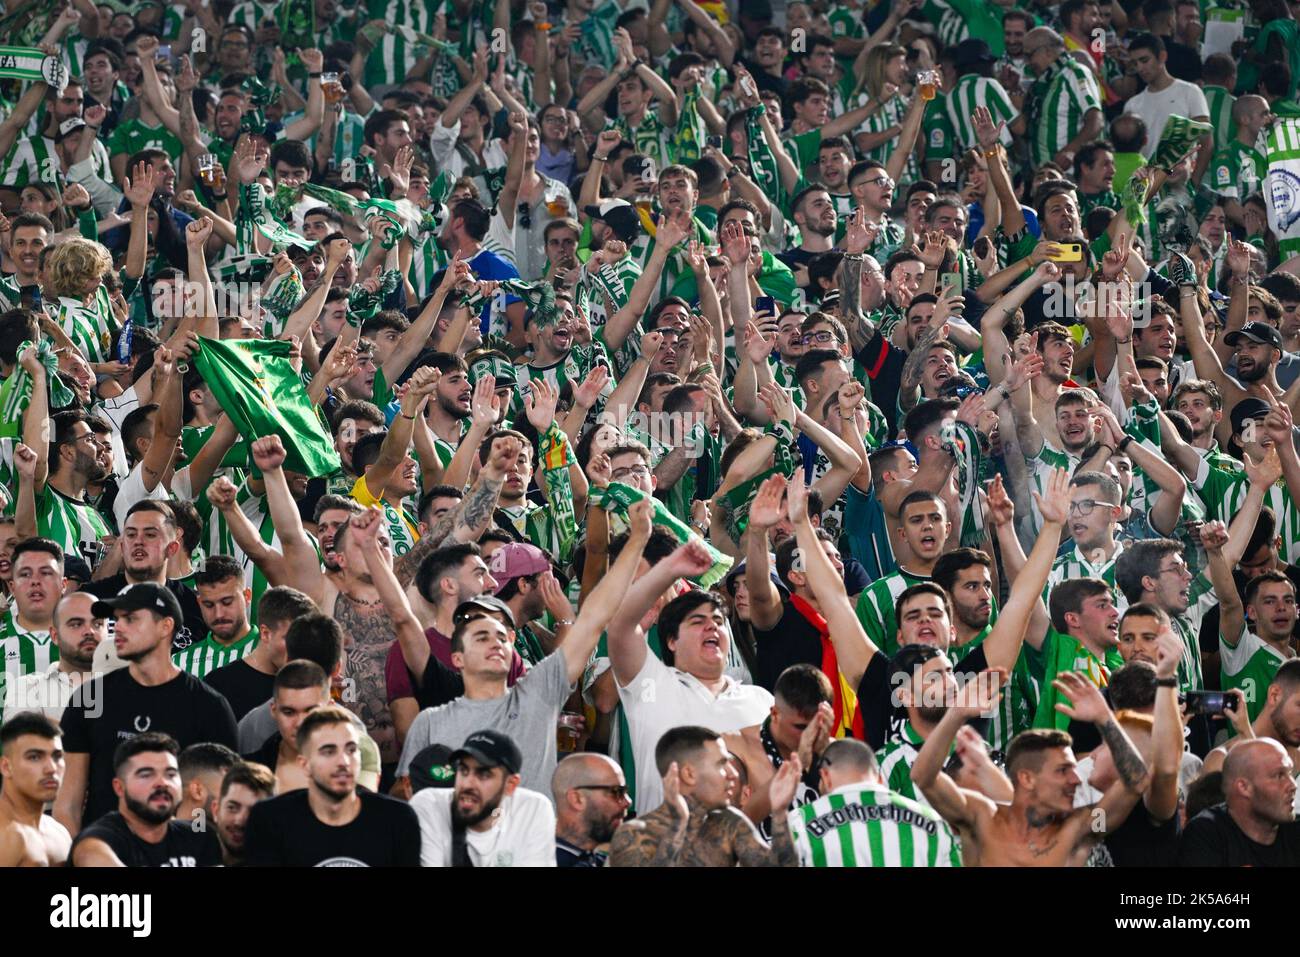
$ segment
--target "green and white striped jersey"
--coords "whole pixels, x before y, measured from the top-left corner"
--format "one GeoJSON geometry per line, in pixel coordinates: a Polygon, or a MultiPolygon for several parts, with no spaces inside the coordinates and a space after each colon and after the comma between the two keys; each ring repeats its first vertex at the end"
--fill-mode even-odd
{"type": "Polygon", "coordinates": [[[16,509],[17,474],[14,468],[14,451],[19,439],[12,437],[0,438],[0,487],[7,490],[3,507],[0,510],[0,515],[7,516],[13,516],[16,509]]]}
{"type": "Polygon", "coordinates": [[[1213,128],[1213,150],[1217,152],[1225,148],[1235,135],[1235,125],[1232,119],[1232,111],[1236,98],[1225,88],[1212,85],[1204,85],[1203,90],[1209,110],[1208,117],[1213,128]]]}
{"type": "MultiPolygon", "coordinates": [[[[1032,488],[1041,495],[1045,494],[1048,481],[1056,468],[1065,468],[1072,474],[1081,462],[1080,457],[1055,449],[1045,442],[1037,456],[1025,459],[1030,471],[1032,488]]],[[[1031,513],[1033,536],[1036,538],[1042,528],[1043,520],[1036,501],[1031,497],[1032,506],[1031,513]]]]}
{"type": "Polygon", "coordinates": [[[909,720],[903,723],[900,736],[891,739],[877,753],[877,758],[886,786],[892,791],[929,808],[929,803],[914,785],[910,776],[911,770],[925,741],[909,720]]]}
{"type": "Polygon", "coordinates": [[[977,106],[986,106],[990,112],[995,125],[1002,119],[1008,124],[1002,133],[1001,141],[1006,146],[1012,146],[1012,136],[1008,126],[1020,115],[1005,90],[997,80],[972,74],[967,74],[959,78],[955,86],[947,95],[946,110],[955,134],[957,148],[962,151],[978,147],[978,142],[971,117],[977,106]]]}
{"type": "Polygon", "coordinates": [[[174,665],[200,679],[205,678],[210,672],[244,658],[256,648],[259,640],[259,633],[257,627],[252,627],[246,636],[228,645],[222,644],[211,634],[202,641],[192,644],[172,657],[174,665]]]}
{"type": "MultiPolygon", "coordinates": [[[[0,185],[17,189],[33,182],[43,182],[57,185],[61,190],[65,184],[65,177],[56,151],[54,138],[34,135],[20,138],[14,146],[6,159],[3,175],[0,179],[0,185]]],[[[108,154],[103,141],[98,139],[92,144],[90,158],[94,174],[107,183],[113,182],[108,154]]]]}
{"type": "Polygon", "coordinates": [[[607,124],[607,129],[618,130],[626,141],[633,143],[637,152],[645,155],[654,161],[658,171],[675,162],[675,153],[673,145],[673,130],[661,120],[656,110],[652,109],[646,110],[639,124],[634,127],[621,115],[607,124]]]}
{"type": "Polygon", "coordinates": [[[817,800],[789,812],[789,827],[803,867],[961,867],[960,843],[947,824],[931,809],[881,785],[862,782],[844,786],[817,800]]]}
{"type": "Polygon", "coordinates": [[[67,554],[82,556],[93,568],[99,558],[100,539],[110,534],[110,528],[102,515],[92,506],[85,501],[79,502],[64,495],[48,485],[36,495],[37,530],[40,536],[51,539],[60,545],[67,554]]]}
{"type": "Polygon", "coordinates": [[[1171,617],[1173,625],[1182,639],[1184,647],[1178,670],[1179,687],[1181,692],[1204,689],[1204,685],[1199,636],[1204,615],[1219,602],[1214,587],[1207,573],[1202,572],[1192,580],[1189,592],[1189,606],[1183,614],[1171,617]]]}
{"type": "Polygon", "coordinates": [[[118,330],[107,291],[102,284],[96,291],[93,301],[88,305],[68,297],[60,297],[54,318],[55,322],[72,341],[88,362],[94,364],[106,361],[112,345],[112,339],[118,330]]]}
{"type": "Polygon", "coordinates": [[[1253,632],[1245,631],[1236,643],[1229,643],[1223,635],[1219,635],[1221,682],[1222,689],[1240,689],[1246,699],[1248,712],[1251,722],[1257,718],[1263,707],[1268,687],[1280,666],[1296,656],[1289,646],[1282,649],[1265,641],[1253,632]]]}
{"type": "MultiPolygon", "coordinates": [[[[336,129],[333,148],[330,159],[342,171],[345,160],[355,161],[364,142],[363,132],[366,118],[371,114],[363,116],[345,108],[336,129]]],[[[286,127],[304,117],[304,111],[298,111],[284,116],[283,123],[286,127]]],[[[319,133],[302,142],[314,153],[319,133]]]]}
{"type": "Polygon", "coordinates": [[[59,659],[58,645],[51,639],[49,631],[31,631],[22,627],[17,620],[15,609],[11,607],[0,618],[0,651],[3,655],[3,669],[0,673],[0,703],[3,703],[9,680],[48,669],[50,665],[59,659]]]}
{"type": "MultiPolygon", "coordinates": [[[[908,108],[908,103],[900,94],[895,94],[880,110],[867,117],[859,129],[872,133],[880,133],[897,126],[901,126],[908,108]]],[[[865,158],[888,164],[898,146],[898,139],[894,137],[868,151],[865,158]]],[[[909,156],[900,176],[900,183],[909,184],[922,178],[916,152],[914,150],[909,156]]],[[[853,103],[849,108],[856,108],[857,103],[853,103]]]]}
{"type": "MultiPolygon", "coordinates": [[[[1045,90],[1040,101],[1034,104],[1035,125],[1031,132],[1031,154],[1035,166],[1048,162],[1081,131],[1087,111],[1101,109],[1102,103],[1101,93],[1093,72],[1070,55],[1060,56],[1052,68],[1053,72],[1045,81],[1045,90]]],[[[1036,84],[1035,89],[1044,89],[1036,84]]]]}
{"type": "Polygon", "coordinates": [[[930,577],[911,574],[900,567],[900,569],[871,583],[860,595],[856,607],[857,616],[871,642],[887,657],[892,658],[899,650],[895,612],[895,603],[902,592],[913,585],[931,581],[930,577]]]}
{"type": "Polygon", "coordinates": [[[245,0],[233,8],[227,18],[226,25],[233,26],[243,25],[255,32],[260,28],[264,21],[270,20],[278,23],[278,12],[279,4],[275,2],[262,3],[257,0],[245,0]]]}
{"type": "Polygon", "coordinates": [[[1067,554],[1057,558],[1052,567],[1044,592],[1044,602],[1055,586],[1066,580],[1085,578],[1099,578],[1109,584],[1115,597],[1116,606],[1122,612],[1127,606],[1127,601],[1116,587],[1115,578],[1115,564],[1123,549],[1123,542],[1116,542],[1115,551],[1108,560],[1102,555],[1100,563],[1095,563],[1076,546],[1067,554]]]}
{"type": "MultiPolygon", "coordinates": [[[[1249,489],[1249,480],[1244,471],[1232,472],[1214,467],[1206,459],[1202,459],[1191,485],[1204,503],[1207,518],[1230,524],[1233,518],[1242,508],[1249,489]]],[[[1300,513],[1284,481],[1278,481],[1264,496],[1264,505],[1272,508],[1277,524],[1277,534],[1282,540],[1282,547],[1279,553],[1285,562],[1294,563],[1300,558],[1300,513]]]]}

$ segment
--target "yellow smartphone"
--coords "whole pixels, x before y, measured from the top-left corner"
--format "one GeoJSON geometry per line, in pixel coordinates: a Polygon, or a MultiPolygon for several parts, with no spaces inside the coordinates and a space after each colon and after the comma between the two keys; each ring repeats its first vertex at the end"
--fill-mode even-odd
{"type": "Polygon", "coordinates": [[[1083,256],[1083,249],[1081,244],[1077,243],[1062,243],[1057,245],[1061,251],[1055,254],[1048,253],[1048,260],[1056,262],[1078,262],[1082,260],[1083,256]]]}

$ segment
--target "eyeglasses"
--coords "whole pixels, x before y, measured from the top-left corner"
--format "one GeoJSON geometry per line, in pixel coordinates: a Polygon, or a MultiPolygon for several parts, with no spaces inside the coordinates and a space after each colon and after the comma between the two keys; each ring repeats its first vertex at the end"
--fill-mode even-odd
{"type": "Polygon", "coordinates": [[[803,344],[820,343],[827,343],[839,340],[834,332],[829,330],[825,330],[813,333],[807,333],[802,336],[800,340],[803,344]]]}
{"type": "Polygon", "coordinates": [[[864,181],[860,181],[860,185],[878,185],[884,188],[892,188],[895,184],[893,180],[887,176],[881,176],[864,181]]]}
{"type": "Polygon", "coordinates": [[[1072,514],[1076,512],[1084,516],[1090,515],[1096,506],[1110,507],[1117,507],[1117,503],[1113,503],[1089,499],[1085,499],[1077,502],[1070,502],[1069,511],[1072,514]]]}
{"type": "Polygon", "coordinates": [[[1162,575],[1167,574],[1174,574],[1180,576],[1191,574],[1186,564],[1180,563],[1174,566],[1160,569],[1158,574],[1162,575]]]}
{"type": "Polygon", "coordinates": [[[635,466],[623,468],[611,471],[611,479],[618,480],[634,476],[640,476],[649,477],[651,473],[648,467],[643,464],[640,464],[635,466]]]}
{"type": "Polygon", "coordinates": [[[601,790],[607,792],[616,799],[621,799],[627,796],[627,788],[623,785],[580,785],[573,788],[579,790],[601,790]]]}

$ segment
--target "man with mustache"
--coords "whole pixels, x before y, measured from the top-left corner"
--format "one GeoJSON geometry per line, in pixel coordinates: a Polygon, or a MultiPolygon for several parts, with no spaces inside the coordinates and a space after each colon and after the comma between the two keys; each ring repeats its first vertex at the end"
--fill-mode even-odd
{"type": "Polygon", "coordinates": [[[117,811],[110,811],[80,832],[70,854],[75,867],[193,867],[220,866],[222,851],[214,833],[206,829],[194,830],[189,823],[173,820],[181,797],[181,779],[178,763],[179,745],[166,734],[145,731],[122,742],[114,751],[112,788],[117,798],[117,811]]]}
{"type": "Polygon", "coordinates": [[[51,633],[57,653],[57,660],[42,670],[13,679],[4,698],[4,718],[8,720],[23,711],[39,711],[52,721],[60,720],[66,705],[81,684],[91,676],[95,650],[107,635],[105,619],[94,616],[90,608],[97,597],[85,592],[74,592],[59,599],[53,614],[51,633]]]}
{"type": "Polygon", "coordinates": [[[556,811],[555,853],[558,867],[604,867],[608,859],[608,851],[603,849],[623,822],[631,803],[622,769],[615,761],[604,755],[589,753],[571,754],[558,764],[551,785],[556,811]]]}
{"type": "Polygon", "coordinates": [[[308,776],[308,786],[255,804],[249,816],[245,839],[245,854],[249,865],[266,867],[303,866],[344,867],[417,866],[420,862],[420,821],[411,807],[395,798],[358,788],[360,765],[360,735],[349,713],[341,707],[329,706],[316,709],[304,718],[297,732],[298,761],[308,776]]]}
{"type": "MultiPolygon", "coordinates": [[[[93,565],[97,562],[102,539],[111,533],[103,517],[87,500],[87,490],[92,482],[100,482],[107,478],[107,473],[98,460],[98,445],[87,414],[79,410],[58,412],[50,418],[50,441],[38,443],[34,450],[36,457],[32,486],[34,490],[38,533],[55,541],[65,552],[84,557],[93,565]]],[[[35,390],[29,411],[44,404],[43,390],[35,390]]]]}
{"type": "Polygon", "coordinates": [[[455,770],[454,788],[424,788],[410,802],[421,823],[421,865],[438,867],[556,867],[555,842],[555,813],[546,795],[519,786],[523,757],[513,739],[501,732],[489,729],[470,734],[461,748],[451,754],[448,762],[455,770]]]}
{"type": "Polygon", "coordinates": [[[63,826],[43,812],[46,804],[54,798],[62,779],[65,767],[59,726],[45,715],[28,712],[6,721],[0,729],[0,778],[4,779],[0,793],[0,866],[61,866],[67,861],[72,837],[63,826]]]}
{"type": "Polygon", "coordinates": [[[225,555],[212,555],[194,577],[200,608],[209,633],[206,638],[189,646],[174,656],[174,664],[201,680],[210,672],[247,656],[257,645],[259,640],[257,628],[250,624],[248,610],[248,592],[243,569],[239,562],[225,555]]]}

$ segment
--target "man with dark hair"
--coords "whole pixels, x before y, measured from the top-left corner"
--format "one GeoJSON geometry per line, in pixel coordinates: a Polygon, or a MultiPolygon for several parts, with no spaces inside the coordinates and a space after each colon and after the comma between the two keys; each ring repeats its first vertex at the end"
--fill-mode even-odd
{"type": "Polygon", "coordinates": [[[122,571],[116,575],[90,582],[84,590],[102,599],[110,598],[130,585],[148,581],[166,588],[176,597],[182,609],[184,620],[174,640],[173,651],[177,653],[208,636],[208,628],[194,588],[182,580],[169,578],[168,572],[170,560],[183,549],[175,514],[170,503],[148,499],[137,503],[127,512],[117,547],[121,552],[122,571]]]}
{"type": "Polygon", "coordinates": [[[35,495],[38,534],[53,539],[66,552],[82,556],[92,563],[96,562],[102,539],[110,534],[104,518],[86,498],[89,485],[107,480],[107,470],[99,463],[97,442],[86,413],[79,410],[58,412],[50,418],[49,445],[40,443],[34,448],[37,458],[33,488],[35,495]]]}
{"type": "MultiPolygon", "coordinates": [[[[114,642],[118,655],[128,666],[90,680],[82,689],[82,701],[72,703],[63,715],[64,743],[67,753],[67,773],[55,804],[55,816],[72,831],[78,831],[83,820],[94,820],[113,808],[115,788],[112,752],[120,740],[149,731],[169,733],[177,748],[199,742],[215,742],[235,747],[236,729],[232,711],[223,697],[171,663],[171,642],[182,616],[173,593],[153,582],[131,585],[119,595],[92,605],[92,615],[115,619],[114,642]]],[[[176,809],[173,801],[166,816],[176,809]]]]}
{"type": "MultiPolygon", "coordinates": [[[[1129,40],[1129,60],[1146,89],[1128,99],[1124,111],[1143,119],[1148,135],[1142,154],[1149,159],[1154,154],[1169,116],[1175,115],[1209,124],[1209,109],[1204,94],[1197,84],[1173,77],[1167,66],[1168,55],[1164,43],[1158,36],[1148,33],[1136,35],[1129,40]]],[[[1208,136],[1202,141],[1199,157],[1190,181],[1199,182],[1210,161],[1212,153],[1212,139],[1208,136]]]]}
{"type": "Polygon", "coordinates": [[[59,648],[50,638],[55,611],[64,587],[64,551],[53,541],[43,538],[28,538],[13,546],[10,559],[12,604],[0,617],[0,653],[4,653],[0,678],[0,701],[5,700],[8,681],[46,671],[58,658],[59,648]]]}
{"type": "Polygon", "coordinates": [[[275,796],[276,786],[275,778],[268,768],[260,764],[241,761],[230,768],[222,779],[219,793],[213,797],[209,810],[222,846],[224,865],[229,866],[243,865],[247,820],[253,806],[258,802],[275,796]]]}
{"type": "Polygon", "coordinates": [[[1086,220],[1091,211],[1099,207],[1107,207],[1117,212],[1122,208],[1120,199],[1114,189],[1115,168],[1114,145],[1103,139],[1084,144],[1075,154],[1073,168],[1074,177],[1078,187],[1077,194],[1081,218],[1086,220]]]}
{"type": "Polygon", "coordinates": [[[239,756],[227,746],[215,743],[199,742],[182,749],[178,757],[178,765],[181,777],[182,795],[175,813],[176,819],[196,829],[206,829],[212,801],[216,799],[222,779],[227,771],[239,761],[239,756]]]}
{"type": "MultiPolygon", "coordinates": [[[[773,837],[770,845],[762,839],[751,820],[730,804],[737,778],[724,739],[718,733],[702,726],[675,726],[660,737],[654,751],[655,767],[662,780],[663,803],[648,813],[624,824],[613,836],[610,866],[798,866],[798,860],[786,815],[777,813],[773,820],[773,837]]],[[[798,755],[793,755],[771,778],[768,806],[783,809],[792,801],[802,770],[798,755]]]]}
{"type": "Polygon", "coordinates": [[[352,716],[341,707],[327,706],[314,710],[303,719],[296,734],[297,759],[309,778],[307,787],[256,803],[248,818],[244,851],[249,865],[268,867],[322,866],[409,867],[419,865],[419,825],[417,815],[405,802],[357,787],[361,764],[359,734],[352,716]]]}
{"type": "MultiPolygon", "coordinates": [[[[483,240],[487,234],[490,218],[488,210],[475,199],[463,199],[451,203],[446,221],[437,239],[451,258],[465,260],[478,281],[491,281],[520,278],[517,269],[506,260],[483,246],[483,240]]],[[[526,305],[518,296],[500,291],[483,304],[480,316],[480,334],[485,337],[491,335],[504,336],[508,333],[517,339],[522,337],[526,305]]]]}
{"type": "Polygon", "coordinates": [[[842,695],[834,693],[829,677],[812,664],[795,664],[785,669],[776,680],[773,690],[774,702],[769,715],[757,729],[744,729],[724,735],[728,751],[744,763],[752,790],[750,798],[741,808],[749,819],[755,822],[766,840],[772,837],[772,815],[791,811],[816,798],[817,788],[813,781],[815,763],[830,742],[843,728],[845,716],[835,711],[844,709],[842,695]],[[804,774],[788,810],[769,806],[768,787],[772,777],[793,754],[797,754],[804,774]]]}
{"type": "Polygon", "coordinates": [[[1251,579],[1246,586],[1244,596],[1246,620],[1254,626],[1233,640],[1220,628],[1220,646],[1221,689],[1241,689],[1248,706],[1250,720],[1259,717],[1265,703],[1259,689],[1268,687],[1283,662],[1296,658],[1291,639],[1297,622],[1296,586],[1287,575],[1275,570],[1264,572],[1251,579]]]}
{"type": "MultiPolygon", "coordinates": [[[[1255,739],[1271,739],[1283,745],[1294,762],[1300,754],[1300,662],[1290,659],[1279,666],[1260,701],[1259,715],[1248,722],[1245,716],[1235,710],[1225,714],[1238,732],[1224,744],[1206,754],[1202,774],[1209,774],[1221,769],[1226,755],[1243,742],[1255,739]],[[1249,724],[1250,734],[1245,733],[1245,724],[1249,724]]],[[[1239,689],[1235,693],[1237,700],[1252,704],[1251,696],[1239,689]]]]}
{"type": "Polygon", "coordinates": [[[171,736],[153,730],[136,734],[117,745],[112,756],[112,788],[117,800],[117,810],[107,812],[81,831],[72,846],[71,861],[75,867],[182,867],[220,866],[221,852],[214,830],[192,828],[190,823],[173,819],[181,799],[181,777],[178,765],[179,746],[171,736]]]}
{"type": "Polygon", "coordinates": [[[1117,775],[1097,804],[1075,808],[1074,794],[1080,784],[1070,736],[1063,731],[1034,729],[1017,734],[1007,750],[1006,771],[1013,789],[1010,803],[995,803],[986,794],[957,786],[941,768],[960,727],[970,718],[989,711],[996,704],[997,682],[980,681],[970,701],[948,709],[925,743],[912,770],[912,780],[935,809],[962,835],[965,861],[986,866],[1083,866],[1095,844],[1121,826],[1150,783],[1148,767],[1096,687],[1078,673],[1064,672],[1055,681],[1064,699],[1060,705],[1070,717],[1095,724],[1110,752],[1117,775]]]}
{"type": "Polygon", "coordinates": [[[830,742],[816,768],[821,797],[789,812],[791,834],[799,852],[801,865],[815,867],[926,866],[961,867],[960,842],[944,821],[931,809],[890,790],[883,780],[874,752],[862,741],[846,738],[830,742]]]}
{"type": "Polygon", "coordinates": [[[1138,602],[1129,605],[1120,619],[1119,624],[1117,650],[1124,663],[1143,662],[1154,666],[1156,662],[1156,641],[1162,629],[1170,620],[1169,615],[1156,604],[1149,602],[1138,602]]]}
{"type": "Polygon", "coordinates": [[[248,606],[249,591],[246,586],[244,569],[240,562],[228,556],[212,555],[194,575],[199,604],[208,633],[206,638],[189,646],[174,656],[173,660],[177,667],[201,679],[210,672],[245,657],[256,647],[258,640],[257,628],[249,623],[248,606]]]}
{"type": "Polygon", "coordinates": [[[1043,644],[1044,674],[1034,727],[1067,730],[1068,718],[1056,707],[1060,700],[1053,682],[1057,674],[1066,671],[1082,674],[1097,687],[1105,687],[1112,671],[1122,667],[1124,660],[1118,651],[1119,611],[1116,607],[1112,587],[1101,578],[1079,577],[1061,581],[1050,587],[1049,599],[1052,627],[1043,644]]]}
{"type": "Polygon", "coordinates": [[[105,639],[107,631],[104,619],[95,617],[90,610],[96,596],[80,591],[65,593],[55,606],[50,634],[57,651],[57,659],[42,670],[13,678],[4,693],[4,716],[6,721],[23,711],[38,711],[55,722],[61,719],[64,709],[82,683],[91,676],[96,650],[105,639]]]}
{"type": "Polygon", "coordinates": [[[0,728],[0,819],[0,866],[61,866],[67,861],[71,844],[71,837],[65,827],[44,812],[44,808],[56,795],[64,774],[64,759],[60,727],[44,715],[28,712],[8,718],[0,728]]]}
{"type": "Polygon", "coordinates": [[[315,606],[306,594],[286,586],[274,586],[263,593],[258,605],[258,637],[254,646],[247,654],[207,673],[202,680],[224,696],[231,705],[237,721],[272,695],[274,678],[287,659],[285,643],[287,632],[295,620],[315,612],[315,606]]]}

